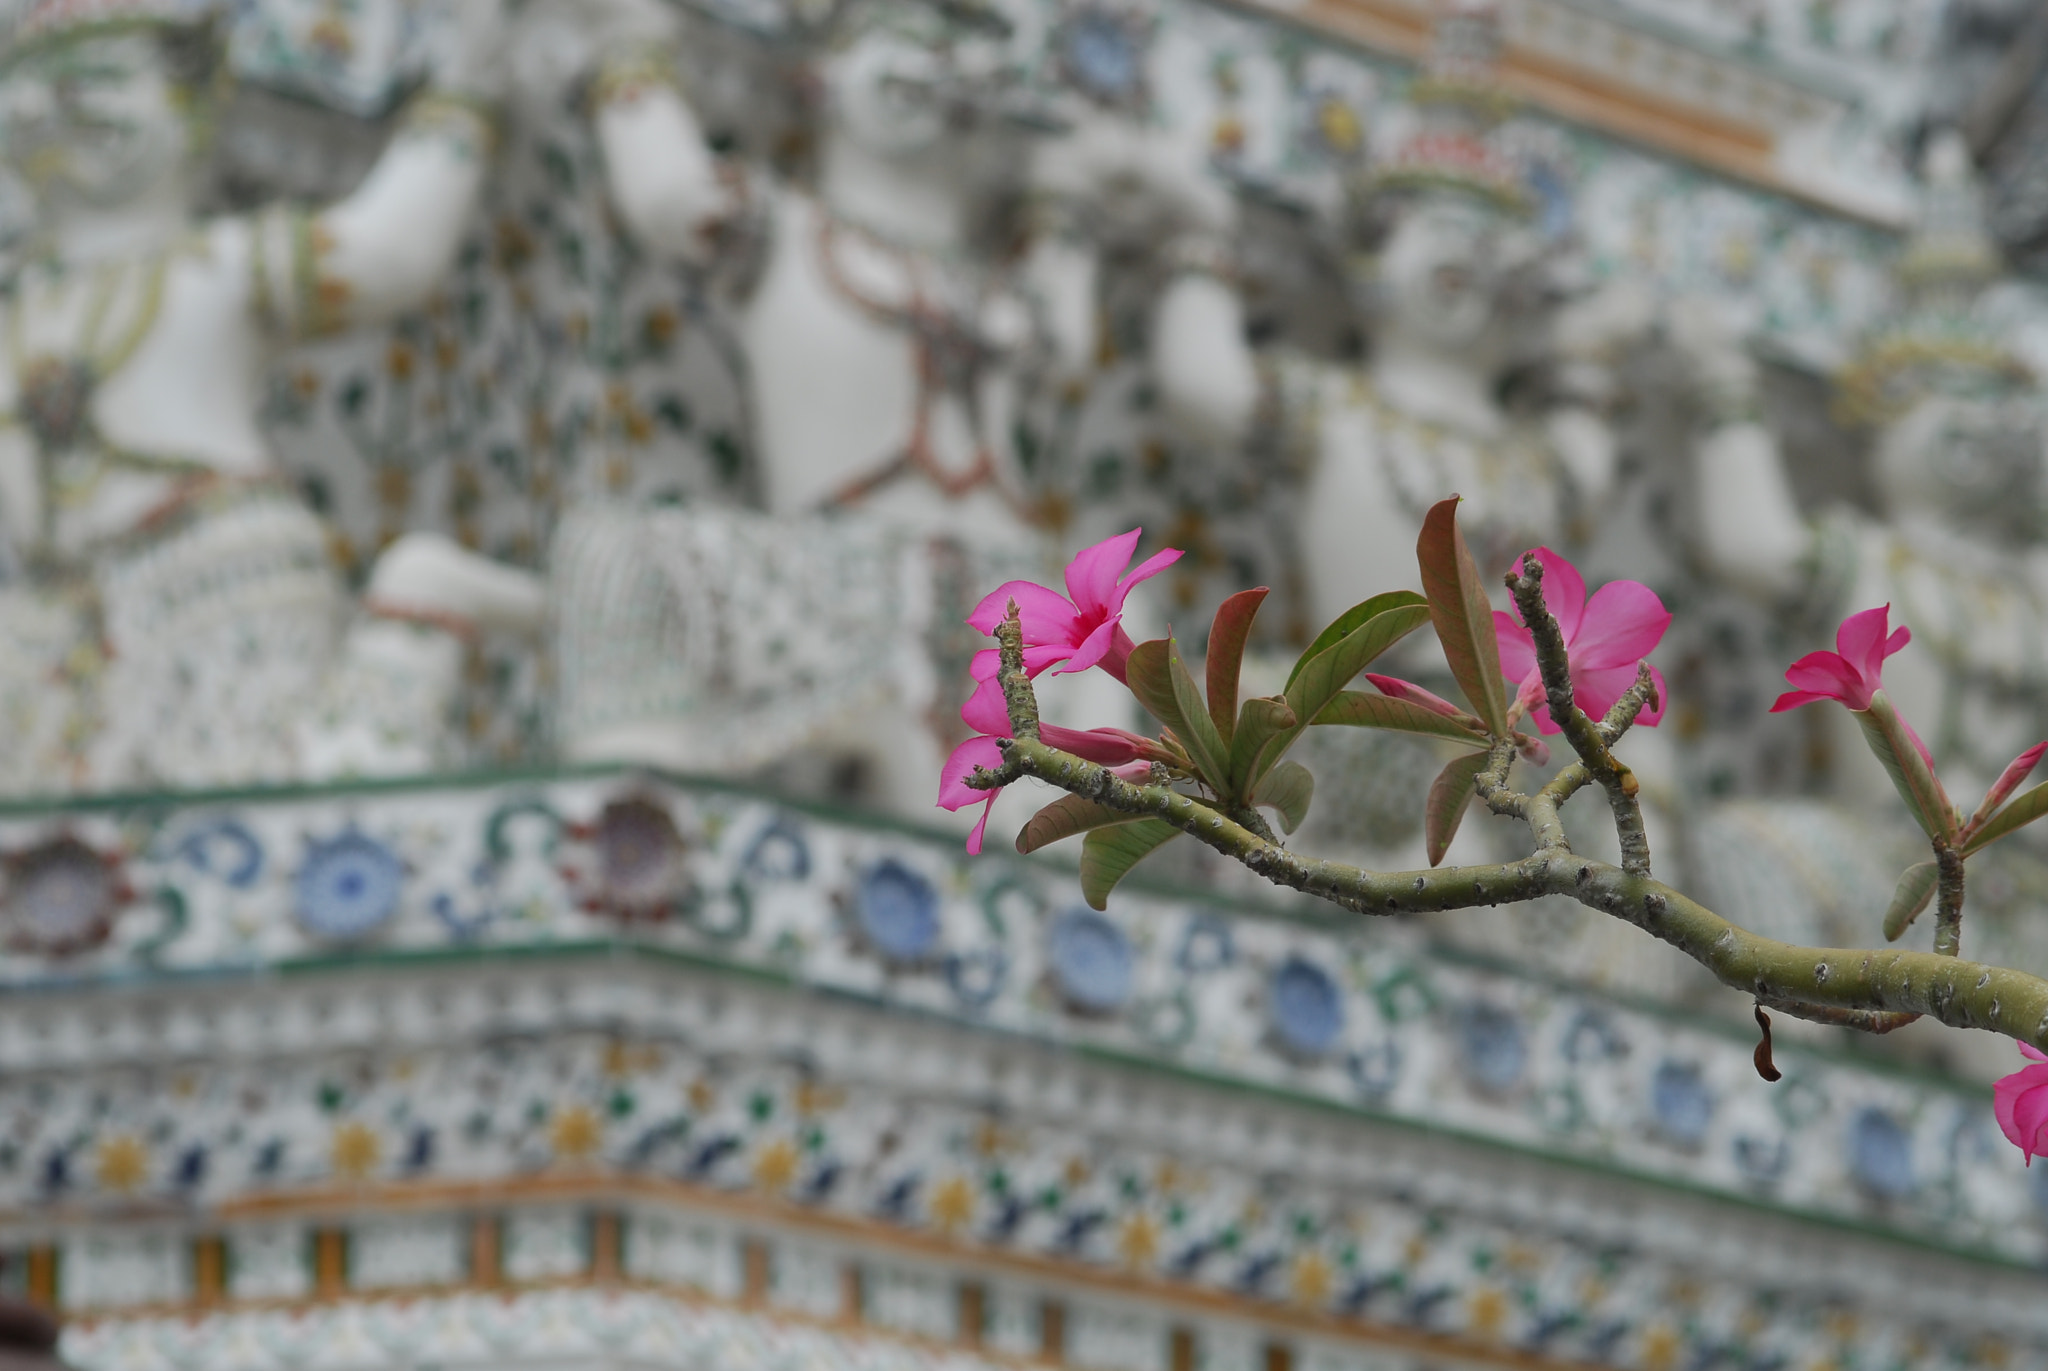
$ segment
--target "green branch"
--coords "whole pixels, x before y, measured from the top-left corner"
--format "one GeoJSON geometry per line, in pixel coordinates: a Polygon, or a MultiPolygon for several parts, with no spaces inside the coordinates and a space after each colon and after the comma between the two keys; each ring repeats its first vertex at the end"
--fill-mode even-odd
{"type": "MultiPolygon", "coordinates": [[[[1443,911],[1560,895],[1639,927],[1695,959],[1725,984],[1791,1015],[1881,1032],[1923,1014],[1953,1027],[1992,1030],[2048,1049],[2048,980],[1939,953],[1806,947],[1778,942],[1744,930],[1649,875],[1573,854],[1561,837],[1518,862],[1385,873],[1298,855],[1195,799],[1161,785],[1127,782],[1106,768],[1038,742],[1036,700],[1023,668],[1015,608],[998,634],[1014,739],[998,740],[1005,759],[998,771],[977,770],[968,785],[986,790],[1027,775],[1120,812],[1160,819],[1275,883],[1366,914],[1443,911]]],[[[1554,817],[1557,799],[1587,783],[1562,774],[1534,796],[1515,796],[1504,787],[1512,746],[1503,762],[1498,746],[1489,769],[1503,803],[1554,817]]],[[[1599,726],[1600,754],[1634,715],[1620,703],[1599,726]]],[[[1959,911],[1962,883],[1951,882],[1959,911]]]]}

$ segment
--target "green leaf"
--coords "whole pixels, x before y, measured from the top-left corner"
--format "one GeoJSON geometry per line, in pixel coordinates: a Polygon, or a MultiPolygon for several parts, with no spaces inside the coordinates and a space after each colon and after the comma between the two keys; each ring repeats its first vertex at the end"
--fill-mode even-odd
{"type": "Polygon", "coordinates": [[[2048,813],[2048,782],[2021,793],[1977,830],[1961,850],[1966,857],[2048,813]]]}
{"type": "MultiPolygon", "coordinates": [[[[1869,711],[1852,711],[1862,727],[1868,745],[1882,763],[1913,816],[1930,838],[1953,839],[1960,821],[1954,807],[1887,696],[1881,690],[1874,693],[1869,711]]],[[[1986,830],[1999,823],[1995,817],[1986,830]]]]}
{"type": "Polygon", "coordinates": [[[1383,652],[1431,619],[1429,608],[1425,605],[1402,605],[1380,613],[1308,662],[1286,690],[1286,697],[1301,719],[1310,719],[1383,652]]]}
{"type": "Polygon", "coordinates": [[[1383,612],[1398,607],[1426,605],[1424,598],[1412,591],[1398,590],[1377,595],[1352,607],[1326,627],[1300,656],[1291,671],[1286,684],[1290,687],[1308,662],[1383,612]]]}
{"type": "Polygon", "coordinates": [[[1139,817],[1079,796],[1065,795],[1045,806],[1026,823],[1016,839],[1016,851],[1027,854],[1076,834],[1103,827],[1134,822],[1139,817]]]}
{"type": "Polygon", "coordinates": [[[1371,692],[1342,691],[1310,721],[1316,725],[1337,725],[1386,729],[1446,739],[1478,747],[1487,747],[1488,739],[1475,727],[1411,702],[1371,692]]]}
{"type": "Polygon", "coordinates": [[[1237,792],[1254,789],[1297,730],[1297,716],[1282,698],[1256,697],[1243,702],[1231,744],[1230,784],[1237,792]]]}
{"type": "Polygon", "coordinates": [[[1428,792],[1425,809],[1426,846],[1429,863],[1433,868],[1441,863],[1460,826],[1466,810],[1475,794],[1474,782],[1488,762],[1488,752],[1477,752],[1453,760],[1437,775],[1428,792]]]}
{"type": "Polygon", "coordinates": [[[1085,836],[1080,865],[1080,878],[1084,899],[1093,909],[1104,910],[1109,893],[1137,863],[1167,841],[1179,835],[1178,829],[1160,819],[1144,818],[1132,823],[1092,830],[1085,836]]]}
{"type": "Polygon", "coordinates": [[[1496,737],[1507,734],[1507,693],[1501,673],[1497,635],[1492,610],[1475,563],[1455,520],[1459,497],[1453,496],[1431,507],[1416,546],[1422,581],[1434,625],[1453,675],[1478,716],[1496,737]]]}
{"type": "Polygon", "coordinates": [[[1219,794],[1232,796],[1228,767],[1230,752],[1216,728],[1202,699],[1201,692],[1178,652],[1177,644],[1169,637],[1169,676],[1179,714],[1186,725],[1186,732],[1175,730],[1201,775],[1219,794]]]}
{"type": "Polygon", "coordinates": [[[1207,647],[1206,676],[1209,715],[1227,750],[1232,741],[1238,708],[1238,696],[1243,654],[1256,613],[1270,590],[1262,587],[1236,593],[1224,601],[1215,615],[1207,647]]]}
{"type": "Polygon", "coordinates": [[[1137,644],[1126,662],[1127,684],[1138,701],[1154,718],[1184,739],[1188,733],[1173,684],[1170,643],[1166,638],[1137,644]]]}
{"type": "Polygon", "coordinates": [[[1258,786],[1253,795],[1254,804],[1272,807],[1279,813],[1283,831],[1291,835],[1306,817],[1313,794],[1314,778],[1307,768],[1296,762],[1284,761],[1274,767],[1258,786]]]}
{"type": "Polygon", "coordinates": [[[1937,889],[1938,881],[1938,863],[1930,861],[1911,866],[1901,875],[1883,921],[1883,934],[1888,941],[1896,941],[1928,905],[1937,889]]]}

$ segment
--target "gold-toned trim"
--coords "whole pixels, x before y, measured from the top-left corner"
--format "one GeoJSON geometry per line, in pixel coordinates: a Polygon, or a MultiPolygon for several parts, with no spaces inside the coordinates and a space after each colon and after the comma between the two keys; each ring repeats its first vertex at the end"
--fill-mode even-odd
{"type": "MultiPolygon", "coordinates": [[[[504,1182],[400,1182],[312,1187],[229,1201],[214,1212],[215,1223],[304,1216],[326,1225],[372,1212],[501,1212],[528,1204],[578,1202],[592,1206],[600,1226],[621,1211],[657,1203],[714,1215],[757,1230],[742,1238],[742,1306],[769,1307],[771,1255],[765,1236],[780,1230],[815,1234],[868,1252],[903,1256],[959,1271],[968,1264],[1037,1282],[1077,1287],[1173,1310],[1252,1323],[1281,1333],[1396,1349],[1509,1371],[1592,1371],[1588,1364],[1520,1351],[1475,1339],[1344,1317],[1301,1306],[1168,1282],[1154,1277],[910,1231],[877,1219],[822,1213],[792,1201],[743,1195],[659,1176],[605,1175],[583,1170],[539,1174],[504,1182]]],[[[228,1301],[223,1307],[304,1307],[373,1296],[345,1289],[344,1231],[324,1226],[316,1232],[316,1293],[310,1301],[228,1301]],[[343,1276],[338,1285],[322,1278],[332,1272],[343,1276]]],[[[602,1242],[594,1242],[591,1274],[561,1280],[504,1283],[503,1290],[596,1286],[685,1294],[665,1285],[623,1277],[615,1264],[605,1271],[602,1242]]],[[[153,1310],[81,1311],[73,1317],[82,1322],[190,1312],[186,1305],[153,1310]]],[[[1062,1345],[1065,1331],[1062,1305],[1050,1319],[1062,1345]]],[[[826,1327],[845,1327],[843,1317],[815,1321],[826,1327]]],[[[375,1293],[416,1299],[421,1291],[375,1293]]]]}
{"type": "MultiPolygon", "coordinates": [[[[1498,69],[1502,95],[1638,145],[1675,156],[1835,215],[1895,230],[1900,225],[1820,195],[1786,175],[1777,166],[1778,135],[1769,126],[1705,108],[1556,57],[1512,41],[1504,46],[1498,69]]],[[[1299,8],[1237,0],[1240,7],[1258,14],[1288,18],[1329,35],[1418,63],[1427,55],[1431,37],[1431,11],[1394,0],[1309,0],[1299,8]]]]}

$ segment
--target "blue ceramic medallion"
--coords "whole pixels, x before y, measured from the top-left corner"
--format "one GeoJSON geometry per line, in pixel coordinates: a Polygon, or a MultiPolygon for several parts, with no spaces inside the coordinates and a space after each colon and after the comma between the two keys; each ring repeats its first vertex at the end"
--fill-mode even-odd
{"type": "Polygon", "coordinates": [[[1515,1087],[1521,1080],[1528,1057],[1526,1034],[1520,1019],[1512,1013],[1493,1005],[1479,1003],[1469,1007],[1460,1019],[1459,1028],[1465,1071],[1472,1084],[1486,1091],[1505,1092],[1515,1087]]]}
{"type": "Polygon", "coordinates": [[[1229,923],[1213,915],[1200,915],[1190,919],[1183,934],[1176,958],[1177,964],[1182,971],[1191,975],[1199,975],[1225,968],[1234,961],[1234,943],[1229,923]]]}
{"type": "Polygon", "coordinates": [[[1273,1036],[1280,1046],[1292,1055],[1311,1059],[1326,1054],[1336,1045],[1344,1026],[1343,994],[1334,978],[1316,964],[1300,956],[1290,956],[1274,971],[1269,988],[1268,1011],[1273,1036]]]}
{"type": "Polygon", "coordinates": [[[949,956],[946,963],[946,981],[960,1005],[970,1010],[982,1008],[994,1000],[1006,982],[1009,962],[1007,953],[1000,946],[985,946],[949,956]]]}
{"type": "Polygon", "coordinates": [[[1385,1098],[1399,1082],[1404,1062],[1404,1055],[1398,1040],[1388,1038],[1365,1050],[1351,1054],[1347,1063],[1347,1069],[1354,1085],[1368,1101],[1377,1102],[1385,1098]]]}
{"type": "Polygon", "coordinates": [[[178,846],[179,853],[193,869],[216,877],[234,889],[246,889],[254,885],[263,869],[263,850],[259,841],[247,826],[234,818],[224,818],[191,832],[178,846]]]}
{"type": "Polygon", "coordinates": [[[1122,1007],[1131,995],[1136,961],[1130,943],[1120,928],[1102,914],[1088,909],[1073,909],[1056,918],[1049,932],[1048,959],[1054,984],[1061,998],[1073,1009],[1085,1013],[1109,1015],[1122,1007]]]}
{"type": "Polygon", "coordinates": [[[1911,1138],[1905,1127],[1890,1113],[1875,1107],[1866,1107],[1856,1114],[1850,1124],[1848,1141],[1850,1169],[1858,1184],[1878,1199],[1895,1200],[1909,1196],[1916,1189],[1911,1138]]]}
{"type": "Polygon", "coordinates": [[[1106,104],[1129,104],[1137,102],[1142,89],[1143,75],[1140,42],[1129,23],[1106,11],[1090,9],[1076,13],[1065,24],[1060,46],[1063,69],[1076,87],[1092,98],[1106,104]]]}
{"type": "Polygon", "coordinates": [[[1668,1140],[1682,1147],[1695,1148],[1703,1142],[1713,1117],[1715,1101],[1697,1064],[1666,1059],[1657,1069],[1651,1083],[1651,1103],[1658,1131],[1668,1140]]]}
{"type": "Polygon", "coordinates": [[[391,849],[354,829],[332,839],[312,843],[294,880],[294,913],[303,927],[319,938],[340,941],[359,939],[375,931],[394,915],[398,905],[404,876],[404,865],[391,849]]]}
{"type": "Polygon", "coordinates": [[[902,964],[923,962],[937,952],[941,934],[937,892],[926,878],[892,858],[873,866],[860,880],[853,903],[857,928],[863,942],[886,961],[902,964]]]}
{"type": "Polygon", "coordinates": [[[811,866],[809,848],[801,830],[787,820],[778,818],[757,836],[747,850],[742,866],[749,876],[762,880],[799,881],[809,877],[811,866]]]}

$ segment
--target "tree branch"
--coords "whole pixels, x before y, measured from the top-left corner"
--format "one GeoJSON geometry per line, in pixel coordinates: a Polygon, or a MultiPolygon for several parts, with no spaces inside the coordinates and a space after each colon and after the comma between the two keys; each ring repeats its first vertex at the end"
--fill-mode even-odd
{"type": "MultiPolygon", "coordinates": [[[[1803,947],[1747,932],[1648,875],[1573,854],[1561,840],[1517,862],[1387,873],[1296,855],[1200,802],[1161,785],[1136,783],[1036,740],[1036,700],[1024,671],[1015,608],[998,635],[1014,739],[998,739],[1005,761],[997,771],[978,770],[967,784],[986,790],[1027,775],[1124,813],[1161,819],[1273,882],[1366,914],[1440,911],[1562,895],[1641,928],[1701,963],[1723,983],[1785,1013],[1882,1033],[1922,1013],[1952,1027],[1992,1030],[2048,1050],[2048,980],[1939,953],[1803,947]]],[[[1577,789],[1561,775],[1535,796],[1518,797],[1524,809],[1540,798],[1556,813],[1548,792],[1577,789]]],[[[1501,766],[1498,789],[1505,793],[1505,766],[1501,766]]]]}
{"type": "MultiPolygon", "coordinates": [[[[1576,706],[1564,636],[1541,594],[1542,564],[1533,558],[1524,558],[1520,575],[1510,570],[1505,579],[1533,642],[1550,712],[1592,778],[1607,792],[1621,846],[1623,869],[1633,875],[1648,876],[1651,872],[1649,845],[1637,798],[1639,784],[1631,771],[1611,754],[1609,736],[1576,706]]],[[[1654,697],[1654,684],[1645,665],[1617,707],[1634,696],[1636,701],[1620,727],[1624,728],[1654,697]]]]}

